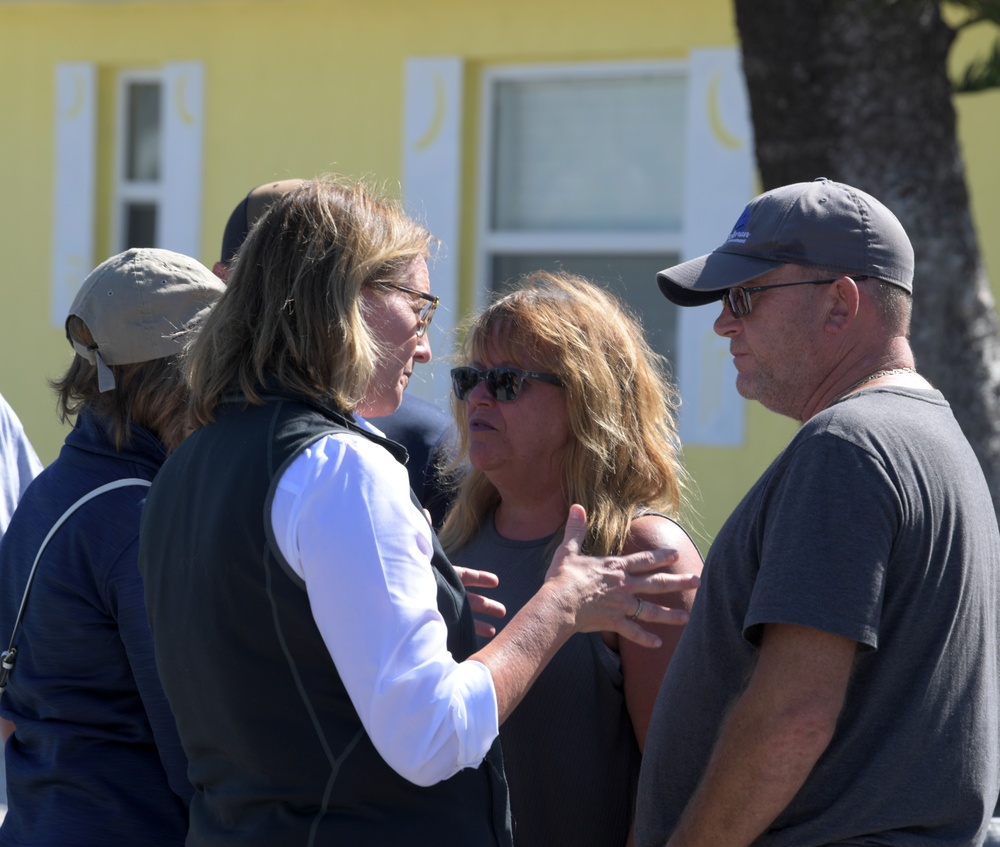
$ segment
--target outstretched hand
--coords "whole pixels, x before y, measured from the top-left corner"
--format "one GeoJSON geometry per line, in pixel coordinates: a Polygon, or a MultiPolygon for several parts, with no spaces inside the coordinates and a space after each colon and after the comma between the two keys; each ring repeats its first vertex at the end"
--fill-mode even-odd
{"type": "Polygon", "coordinates": [[[570,508],[562,543],[556,552],[547,574],[546,583],[557,592],[576,632],[612,631],[643,646],[658,647],[661,643],[660,638],[642,627],[641,623],[684,625],[690,617],[686,611],[667,608],[642,599],[639,595],[661,594],[688,590],[698,586],[701,580],[695,575],[679,575],[657,572],[663,566],[676,560],[678,555],[675,550],[661,549],[622,556],[597,557],[585,556],[580,552],[586,529],[586,513],[582,506],[575,504],[570,508]]]}

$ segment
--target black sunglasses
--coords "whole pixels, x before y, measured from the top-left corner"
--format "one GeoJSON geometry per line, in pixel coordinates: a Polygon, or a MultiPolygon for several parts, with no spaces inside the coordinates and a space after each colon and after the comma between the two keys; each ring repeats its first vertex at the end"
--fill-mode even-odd
{"type": "MultiPolygon", "coordinates": [[[[819,280],[803,281],[751,287],[733,287],[722,292],[721,298],[728,306],[734,317],[743,318],[750,314],[752,307],[750,294],[776,288],[790,287],[800,285],[823,285],[832,284],[836,279],[819,280]]],[[[871,278],[867,276],[853,276],[854,281],[863,281],[871,278]]]]}
{"type": "Polygon", "coordinates": [[[565,385],[560,378],[552,374],[532,372],[513,367],[499,367],[482,370],[469,366],[453,368],[450,372],[454,394],[460,401],[466,401],[472,391],[480,381],[484,381],[488,392],[497,402],[511,402],[516,400],[526,379],[538,380],[562,387],[565,385]]]}

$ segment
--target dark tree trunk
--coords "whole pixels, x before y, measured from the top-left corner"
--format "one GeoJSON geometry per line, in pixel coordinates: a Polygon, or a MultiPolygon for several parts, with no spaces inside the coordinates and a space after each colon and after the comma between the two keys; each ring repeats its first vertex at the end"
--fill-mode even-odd
{"type": "Polygon", "coordinates": [[[955,33],[941,20],[937,3],[926,0],[734,0],[756,138],[756,155],[765,189],[822,176],[855,185],[882,200],[898,216],[910,236],[916,255],[912,343],[920,372],[945,394],[982,464],[996,507],[1000,512],[1000,348],[996,312],[977,244],[966,187],[946,60],[955,33]]]}

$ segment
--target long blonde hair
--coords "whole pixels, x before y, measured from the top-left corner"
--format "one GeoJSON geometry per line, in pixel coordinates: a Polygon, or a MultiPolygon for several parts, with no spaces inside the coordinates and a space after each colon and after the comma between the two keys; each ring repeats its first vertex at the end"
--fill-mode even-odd
{"type": "MultiPolygon", "coordinates": [[[[588,530],[583,549],[596,556],[621,553],[634,516],[645,509],[677,515],[686,476],[680,461],[674,414],[678,401],[660,360],[646,342],[639,324],[614,295],[578,276],[538,271],[521,280],[518,285],[495,301],[469,325],[461,353],[464,362],[483,361],[496,354],[522,367],[536,367],[558,375],[564,382],[571,433],[562,474],[563,493],[567,503],[581,503],[588,512],[588,530]]],[[[440,538],[446,549],[455,550],[469,540],[501,498],[483,472],[469,466],[468,404],[451,398],[461,443],[451,469],[460,481],[455,500],[442,529],[440,538]]]]}
{"type": "Polygon", "coordinates": [[[261,403],[260,392],[269,383],[332,403],[343,411],[352,412],[363,398],[382,350],[367,325],[361,288],[402,281],[414,259],[428,255],[432,236],[406,215],[395,201],[377,195],[361,183],[324,177],[307,181],[275,200],[253,227],[235,260],[226,289],[190,346],[187,355],[193,419],[197,425],[209,423],[222,396],[234,393],[253,403],[261,403]]]}

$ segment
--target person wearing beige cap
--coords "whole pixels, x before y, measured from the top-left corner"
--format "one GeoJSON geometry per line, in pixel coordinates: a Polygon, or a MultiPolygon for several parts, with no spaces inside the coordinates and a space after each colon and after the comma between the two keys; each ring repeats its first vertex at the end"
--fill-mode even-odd
{"type": "Polygon", "coordinates": [[[53,382],[62,419],[77,418],[57,459],[32,482],[17,508],[0,547],[0,635],[6,646],[0,671],[0,708],[5,734],[9,810],[0,829],[0,845],[90,845],[94,847],[185,844],[191,790],[176,727],[157,674],[137,564],[140,517],[150,481],[187,432],[187,390],[178,358],[186,337],[225,288],[208,269],[189,257],[160,249],[133,249],[106,260],[86,278],[70,309],[65,330],[75,355],[64,375],[53,382]]]}
{"type": "Polygon", "coordinates": [[[901,223],[883,203],[860,189],[826,178],[779,187],[751,200],[720,248],[658,274],[661,292],[680,306],[712,305],[718,312],[714,332],[728,340],[740,394],[803,425],[738,506],[713,541],[692,616],[659,691],[641,767],[636,818],[637,847],[860,845],[981,845],[996,801],[1000,774],[1000,715],[998,711],[1000,532],[983,472],[943,395],[918,373],[909,342],[915,254],[901,223]]]}

